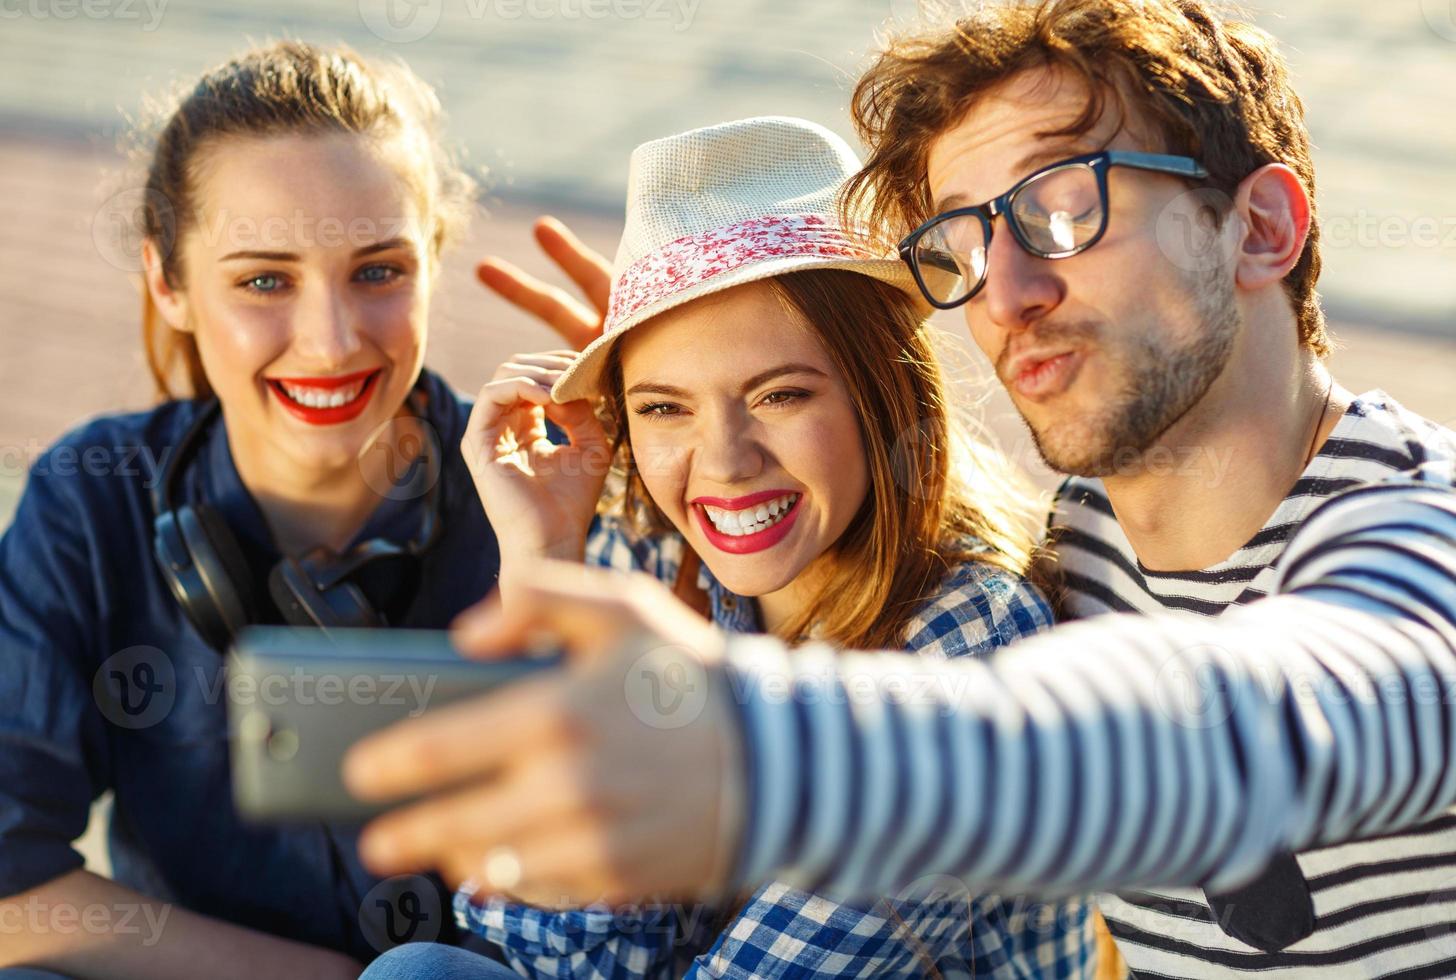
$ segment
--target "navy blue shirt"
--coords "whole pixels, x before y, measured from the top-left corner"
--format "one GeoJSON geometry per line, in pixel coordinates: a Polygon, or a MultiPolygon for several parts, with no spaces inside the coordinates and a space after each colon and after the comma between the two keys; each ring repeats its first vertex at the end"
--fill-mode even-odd
{"type": "MultiPolygon", "coordinates": [[[[0,541],[0,897],[16,894],[83,866],[71,842],[85,830],[91,803],[108,788],[116,795],[109,840],[115,880],[150,896],[238,924],[370,959],[377,951],[361,929],[361,901],[377,881],[359,866],[352,831],[315,824],[283,828],[245,824],[235,814],[231,798],[222,656],[201,639],[170,593],[153,557],[151,486],[203,405],[177,400],[143,413],[98,417],[67,434],[34,464],[11,527],[0,541]],[[170,670],[172,706],[153,723],[134,728],[109,722],[93,695],[93,681],[107,658],[141,645],[155,649],[146,656],[170,670]]],[[[428,371],[419,380],[442,452],[439,510],[442,532],[419,566],[419,588],[400,599],[393,626],[440,627],[493,589],[499,568],[498,548],[457,448],[471,407],[428,371]]],[[[240,482],[221,419],[214,420],[182,478],[181,500],[205,500],[224,516],[250,558],[257,594],[266,596],[266,572],[280,556],[254,499],[240,482]]],[[[421,524],[423,500],[385,497],[357,537],[410,541],[421,524]]]]}

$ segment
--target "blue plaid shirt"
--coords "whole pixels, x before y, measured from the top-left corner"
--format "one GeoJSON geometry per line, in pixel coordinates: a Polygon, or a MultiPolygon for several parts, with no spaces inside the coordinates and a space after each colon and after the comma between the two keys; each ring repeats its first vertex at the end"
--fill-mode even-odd
{"type": "MultiPolygon", "coordinates": [[[[719,912],[706,906],[650,905],[635,909],[592,908],[555,912],[493,898],[472,900],[476,885],[468,881],[456,895],[454,906],[459,924],[498,945],[516,972],[537,978],[794,977],[921,977],[936,971],[943,977],[1038,978],[1091,978],[1095,963],[1090,906],[1081,899],[1039,901],[968,895],[955,881],[925,880],[896,897],[860,902],[839,902],[775,881],[759,889],[715,937],[719,912]]],[[[927,658],[980,656],[1051,625],[1053,614],[1036,588],[991,565],[971,562],[955,569],[940,592],[914,615],[907,631],[907,648],[927,658]]],[[[686,544],[678,534],[643,539],[614,518],[597,518],[586,545],[588,564],[649,572],[668,584],[675,583],[686,544]]],[[[697,583],[709,597],[714,623],[733,632],[762,632],[755,600],[730,594],[702,564],[697,583]]]]}

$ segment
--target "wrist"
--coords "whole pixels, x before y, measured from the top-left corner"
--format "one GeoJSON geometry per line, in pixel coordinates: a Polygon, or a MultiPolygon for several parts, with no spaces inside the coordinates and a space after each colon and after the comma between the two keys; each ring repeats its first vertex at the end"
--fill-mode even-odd
{"type": "Polygon", "coordinates": [[[548,543],[539,547],[533,556],[537,558],[583,563],[585,559],[585,536],[548,543]]]}

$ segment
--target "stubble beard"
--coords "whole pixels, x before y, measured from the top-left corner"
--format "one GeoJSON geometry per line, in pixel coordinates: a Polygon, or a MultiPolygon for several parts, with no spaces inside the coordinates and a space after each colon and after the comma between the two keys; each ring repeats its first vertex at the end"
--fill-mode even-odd
{"type": "MultiPolygon", "coordinates": [[[[1047,467],[1068,475],[1100,478],[1137,470],[1144,454],[1200,401],[1228,365],[1242,320],[1235,301],[1233,283],[1216,272],[1192,283],[1198,327],[1195,338],[1181,344],[1151,335],[1121,345],[1120,352],[1104,346],[1102,353],[1113,356],[1122,379],[1119,390],[1099,408],[1075,418],[1037,428],[1027,421],[1036,449],[1047,467]]],[[[1084,326],[1076,329],[1075,334],[1094,333],[1084,326]]]]}

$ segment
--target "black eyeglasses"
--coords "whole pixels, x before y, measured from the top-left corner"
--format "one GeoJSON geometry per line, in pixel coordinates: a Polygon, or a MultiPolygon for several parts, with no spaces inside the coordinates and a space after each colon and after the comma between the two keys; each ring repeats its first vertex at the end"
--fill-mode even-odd
{"type": "Polygon", "coordinates": [[[1045,259],[1062,259],[1081,253],[1096,244],[1106,232],[1108,217],[1108,169],[1117,166],[1169,174],[1193,180],[1205,180],[1209,174],[1202,165],[1190,157],[1123,151],[1104,151],[1066,159],[1038,170],[995,199],[982,204],[952,209],[929,219],[899,243],[899,256],[909,267],[923,295],[937,309],[951,309],[962,305],[984,286],[994,219],[1002,214],[1017,243],[1030,254],[1045,259]]]}

